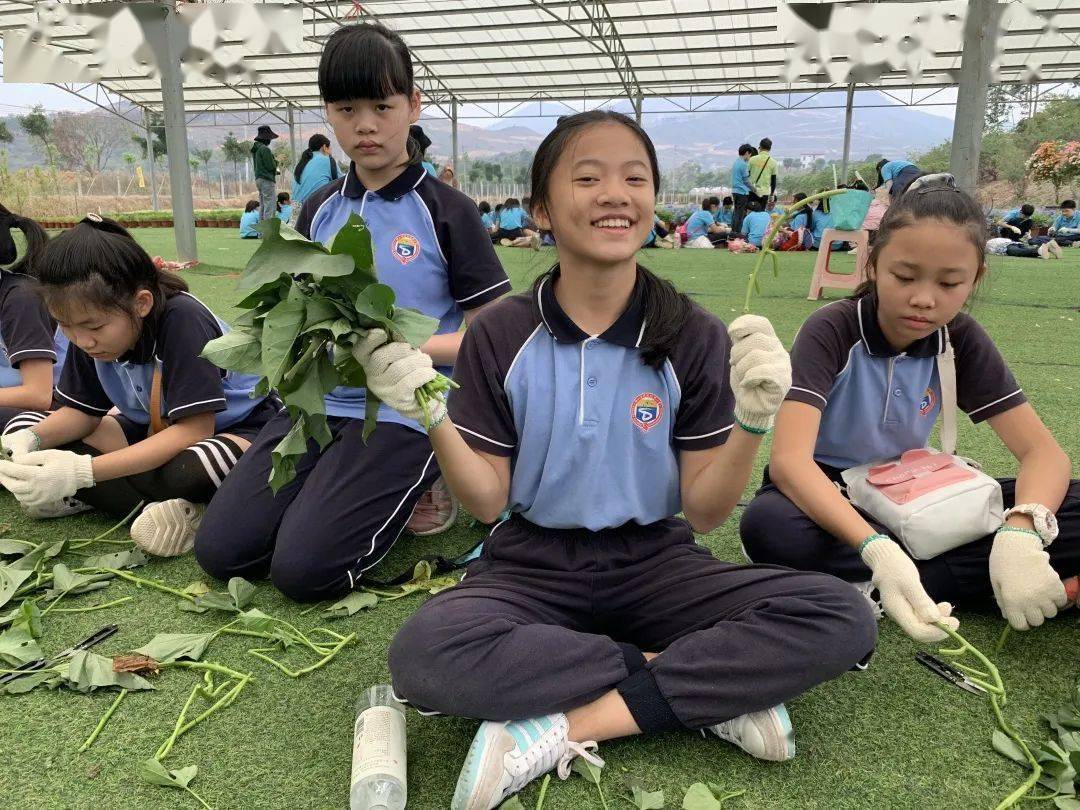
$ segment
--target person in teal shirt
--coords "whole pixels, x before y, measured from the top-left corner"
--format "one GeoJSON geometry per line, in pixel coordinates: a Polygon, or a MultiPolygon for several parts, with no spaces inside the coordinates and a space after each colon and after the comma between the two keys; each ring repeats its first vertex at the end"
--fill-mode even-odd
{"type": "Polygon", "coordinates": [[[734,232],[741,232],[742,220],[746,213],[749,200],[755,195],[750,183],[749,166],[748,160],[758,152],[750,143],[744,143],[738,147],[738,156],[732,167],[732,177],[731,184],[734,209],[731,227],[734,232]]]}
{"type": "Polygon", "coordinates": [[[1075,246],[1080,246],[1080,215],[1077,211],[1075,200],[1067,199],[1061,203],[1060,212],[1054,219],[1049,229],[1049,235],[1028,238],[1029,245],[1039,246],[1052,240],[1062,247],[1075,246]]]}
{"type": "Polygon", "coordinates": [[[878,175],[878,188],[891,181],[889,192],[891,198],[895,199],[900,197],[907,188],[921,173],[919,167],[907,160],[891,160],[882,159],[877,163],[876,168],[878,175]]]}
{"type": "Polygon", "coordinates": [[[746,236],[748,242],[758,248],[762,247],[764,237],[771,224],[771,218],[769,214],[762,210],[760,203],[755,201],[749,204],[749,212],[742,221],[741,233],[746,236]]]}
{"type": "Polygon", "coordinates": [[[710,248],[714,246],[709,236],[719,230],[715,223],[715,212],[718,207],[719,200],[713,196],[702,200],[701,209],[694,212],[686,222],[687,247],[700,248],[710,248]]]}
{"type": "Polygon", "coordinates": [[[490,203],[486,201],[481,201],[478,205],[478,209],[481,215],[481,221],[489,233],[492,233],[497,217],[493,214],[490,203]]]}
{"type": "Polygon", "coordinates": [[[292,215],[293,207],[290,200],[290,194],[287,192],[279,192],[277,196],[276,213],[277,218],[286,223],[290,221],[292,215]]]}
{"type": "Polygon", "coordinates": [[[294,182],[291,197],[296,207],[302,206],[303,202],[315,191],[338,177],[338,167],[331,153],[331,143],[327,136],[320,134],[315,134],[308,139],[308,147],[302,154],[293,172],[294,182]]]}
{"type": "Polygon", "coordinates": [[[722,207],[717,210],[714,216],[715,223],[725,225],[731,228],[733,224],[734,214],[734,202],[732,196],[724,196],[722,203],[722,207]]]}
{"type": "Polygon", "coordinates": [[[245,206],[245,213],[241,216],[240,223],[240,237],[246,239],[257,239],[261,235],[254,229],[260,220],[259,213],[259,202],[255,200],[249,200],[245,206]]]}
{"type": "Polygon", "coordinates": [[[819,202],[819,208],[813,215],[813,225],[812,229],[814,249],[819,249],[824,232],[827,228],[831,227],[832,223],[831,213],[823,210],[823,206],[819,202]]]}

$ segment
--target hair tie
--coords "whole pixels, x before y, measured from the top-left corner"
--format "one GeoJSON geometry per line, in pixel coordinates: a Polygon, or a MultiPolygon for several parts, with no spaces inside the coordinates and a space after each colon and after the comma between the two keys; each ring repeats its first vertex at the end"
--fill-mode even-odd
{"type": "Polygon", "coordinates": [[[85,215],[85,219],[96,224],[103,224],[103,219],[98,213],[89,212],[85,215]]]}
{"type": "Polygon", "coordinates": [[[903,193],[913,193],[922,194],[934,191],[951,191],[959,193],[962,191],[956,186],[955,176],[949,173],[935,173],[916,178],[903,193]]]}

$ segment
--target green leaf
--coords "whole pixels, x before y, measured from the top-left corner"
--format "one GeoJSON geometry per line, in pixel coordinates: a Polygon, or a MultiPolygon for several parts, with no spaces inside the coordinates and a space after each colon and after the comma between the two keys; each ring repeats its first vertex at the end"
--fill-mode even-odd
{"type": "MultiPolygon", "coordinates": [[[[67,540],[53,541],[46,540],[39,544],[21,558],[9,564],[8,568],[31,571],[36,570],[43,561],[59,555],[66,548],[67,540]]],[[[4,604],[0,600],[0,605],[4,604]]]]}
{"type": "Polygon", "coordinates": [[[26,630],[34,639],[40,638],[42,634],[41,610],[36,603],[30,600],[26,600],[22,602],[12,618],[12,627],[16,628],[20,627],[26,630]]]}
{"type": "Polygon", "coordinates": [[[71,659],[64,677],[69,687],[80,692],[89,692],[99,688],[107,688],[112,687],[128,689],[130,691],[154,689],[152,685],[142,677],[132,673],[123,672],[117,673],[112,671],[112,659],[104,657],[88,651],[83,650],[75,653],[71,659]]]}
{"type": "Polygon", "coordinates": [[[149,783],[155,785],[180,789],[187,789],[198,773],[198,767],[194,765],[181,769],[169,771],[156,758],[151,758],[138,763],[137,773],[140,778],[149,783]]]}
{"type": "Polygon", "coordinates": [[[353,591],[346,597],[327,608],[320,614],[322,618],[331,619],[351,616],[361,610],[374,607],[378,602],[378,595],[365,591],[353,591]]]}
{"type": "Polygon", "coordinates": [[[264,376],[268,379],[270,386],[275,386],[281,381],[294,359],[294,344],[304,319],[305,305],[302,301],[285,300],[279,303],[269,312],[265,320],[261,354],[264,376]]]}
{"type": "Polygon", "coordinates": [[[602,768],[590,762],[582,757],[577,757],[572,763],[571,770],[579,774],[589,782],[598,786],[600,782],[602,768]]]}
{"type": "Polygon", "coordinates": [[[262,375],[261,348],[259,337],[249,332],[237,329],[208,342],[199,355],[220,368],[248,374],[262,375]]]}
{"type": "Polygon", "coordinates": [[[34,543],[27,541],[5,538],[0,538],[0,556],[23,555],[35,547],[34,543]]]}
{"type": "Polygon", "coordinates": [[[1006,757],[1030,769],[1030,764],[1020,747],[1002,731],[995,729],[992,735],[992,746],[994,750],[1006,757]]]}
{"type": "Polygon", "coordinates": [[[292,276],[314,276],[322,278],[337,275],[347,275],[353,272],[352,260],[346,256],[331,256],[320,244],[309,241],[292,229],[280,227],[280,221],[273,218],[260,224],[260,229],[264,231],[260,246],[245,267],[237,287],[242,290],[252,290],[278,280],[283,273],[292,276]]]}
{"type": "Polygon", "coordinates": [[[397,337],[395,333],[395,325],[393,320],[395,296],[392,288],[387,285],[378,283],[367,286],[357,297],[355,304],[360,324],[366,328],[380,327],[393,337],[397,337]]]}
{"type": "Polygon", "coordinates": [[[56,688],[61,680],[61,676],[53,670],[43,670],[32,672],[0,686],[0,694],[14,695],[27,693],[40,686],[44,685],[50,688],[56,688]]]}
{"type": "Polygon", "coordinates": [[[1054,798],[1054,803],[1058,810],[1080,810],[1080,801],[1071,796],[1059,796],[1054,798]]]}
{"type": "Polygon", "coordinates": [[[272,633],[280,626],[280,620],[270,616],[255,608],[252,608],[240,614],[238,620],[241,628],[257,632],[272,633]]]}
{"type": "Polygon", "coordinates": [[[352,214],[343,226],[336,234],[329,247],[330,253],[336,255],[348,255],[353,264],[353,275],[355,279],[365,285],[377,282],[370,232],[360,215],[352,214]]]}
{"type": "Polygon", "coordinates": [[[662,810],[665,806],[665,800],[663,791],[648,792],[637,786],[633,786],[630,801],[639,810],[662,810]]]}
{"type": "Polygon", "coordinates": [[[234,577],[229,580],[227,588],[235,606],[238,611],[243,610],[251,601],[254,595],[256,589],[254,585],[242,577],[234,577]]]}
{"type": "Polygon", "coordinates": [[[416,348],[421,346],[434,335],[438,325],[438,320],[411,308],[394,307],[392,320],[398,337],[416,348]]]}
{"type": "Polygon", "coordinates": [[[59,563],[53,566],[52,587],[46,591],[46,598],[50,600],[58,598],[63,595],[75,595],[107,587],[114,575],[108,572],[85,574],[72,572],[66,565],[59,563]]]}
{"type": "Polygon", "coordinates": [[[0,606],[6,605],[16,591],[33,573],[33,569],[17,569],[10,565],[0,566],[0,606]]]}
{"type": "Polygon", "coordinates": [[[16,666],[42,658],[43,654],[34,637],[28,629],[20,624],[12,627],[0,634],[0,661],[12,666],[16,666]]]}
{"type": "Polygon", "coordinates": [[[295,366],[288,372],[287,379],[278,385],[278,391],[285,404],[307,415],[325,414],[325,396],[337,386],[337,377],[331,360],[325,348],[320,348],[313,360],[308,362],[305,369],[298,373],[299,366],[295,366]]]}
{"type": "Polygon", "coordinates": [[[269,484],[275,495],[281,488],[295,477],[295,461],[308,452],[308,442],[303,421],[298,419],[290,430],[274,448],[272,452],[272,468],[269,484]]]}
{"type": "Polygon", "coordinates": [[[362,440],[366,443],[377,426],[377,418],[379,410],[382,401],[368,389],[365,396],[365,414],[362,435],[362,440]]]}
{"type": "Polygon", "coordinates": [[[155,635],[148,644],[132,651],[152,658],[162,663],[167,663],[182,659],[197,661],[201,659],[210,643],[215,637],[216,633],[186,634],[171,634],[167,633],[155,635]]]}
{"type": "Polygon", "coordinates": [[[120,570],[137,568],[149,563],[149,558],[140,549],[130,549],[109,554],[99,555],[85,559],[80,566],[84,568],[111,568],[120,570]]]}
{"type": "Polygon", "coordinates": [[[682,803],[682,810],[720,810],[721,805],[707,785],[699,782],[694,784],[687,790],[682,803]]]}
{"type": "Polygon", "coordinates": [[[211,592],[195,598],[195,605],[203,610],[192,612],[205,612],[206,609],[211,609],[234,613],[239,612],[234,599],[230,594],[215,592],[211,592]]]}
{"type": "Polygon", "coordinates": [[[515,794],[498,806],[498,810],[526,810],[520,799],[515,794]]]}

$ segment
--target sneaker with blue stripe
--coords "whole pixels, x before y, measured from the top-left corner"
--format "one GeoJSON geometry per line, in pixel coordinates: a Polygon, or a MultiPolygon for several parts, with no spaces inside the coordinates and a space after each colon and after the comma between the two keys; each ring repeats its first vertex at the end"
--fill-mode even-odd
{"type": "Polygon", "coordinates": [[[595,741],[579,743],[568,740],[568,722],[564,713],[510,722],[485,721],[481,724],[471,745],[459,777],[450,810],[490,810],[499,806],[505,799],[521,790],[530,782],[555,768],[559,778],[565,780],[570,775],[570,763],[579,755],[596,765],[603,767],[603,760],[594,754],[598,747],[595,741]]]}
{"type": "Polygon", "coordinates": [[[792,759],[795,755],[795,745],[791,720],[784,705],[780,704],[769,709],[742,715],[721,723],[711,726],[707,729],[722,739],[735,745],[757,759],[780,762],[792,759]]]}

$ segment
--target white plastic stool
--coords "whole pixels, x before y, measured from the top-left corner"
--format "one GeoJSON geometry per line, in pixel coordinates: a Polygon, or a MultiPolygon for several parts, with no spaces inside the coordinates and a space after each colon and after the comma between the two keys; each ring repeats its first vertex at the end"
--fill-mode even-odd
{"type": "Polygon", "coordinates": [[[866,280],[869,251],[869,234],[867,230],[850,231],[826,228],[822,236],[808,296],[808,300],[820,300],[823,288],[854,289],[866,280]],[[832,241],[850,242],[856,246],[856,266],[854,273],[834,273],[829,271],[829,259],[832,241]]]}

